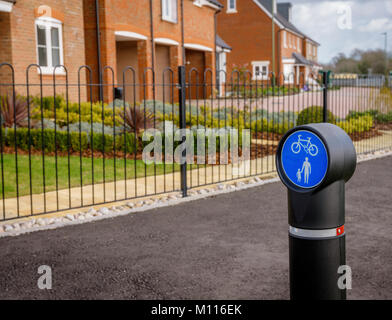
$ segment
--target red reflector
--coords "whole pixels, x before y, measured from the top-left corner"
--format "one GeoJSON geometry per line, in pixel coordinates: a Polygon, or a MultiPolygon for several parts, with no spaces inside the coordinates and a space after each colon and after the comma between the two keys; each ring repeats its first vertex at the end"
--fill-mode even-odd
{"type": "Polygon", "coordinates": [[[339,236],[343,234],[344,232],[344,225],[336,229],[336,235],[339,236]]]}

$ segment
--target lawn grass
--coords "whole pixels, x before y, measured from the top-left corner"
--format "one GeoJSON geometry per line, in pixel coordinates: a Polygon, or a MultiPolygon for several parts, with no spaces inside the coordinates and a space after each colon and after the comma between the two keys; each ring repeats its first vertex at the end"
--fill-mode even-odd
{"type": "MultiPolygon", "coordinates": [[[[94,158],[93,163],[91,158],[82,157],[82,181],[80,171],[80,158],[77,156],[70,156],[70,170],[68,170],[68,157],[58,157],[57,162],[58,189],[69,188],[68,173],[70,177],[70,187],[81,187],[81,181],[84,185],[92,185],[94,176],[94,183],[102,183],[104,180],[104,158],[94,158]],[[94,175],[92,169],[92,162],[94,165],[94,175]]],[[[11,198],[16,197],[16,177],[15,154],[3,154],[4,190],[4,198],[11,198]]],[[[156,164],[155,169],[153,164],[147,165],[141,160],[136,160],[136,175],[135,172],[135,161],[127,158],[126,163],[126,179],[154,175],[155,171],[157,175],[164,174],[164,164],[156,164]]],[[[18,155],[18,173],[19,195],[21,196],[30,194],[30,180],[29,159],[29,155],[18,155]]],[[[31,155],[31,169],[32,191],[33,194],[44,192],[44,181],[42,156],[36,155],[31,155]]],[[[116,172],[116,180],[121,180],[125,179],[125,171],[124,158],[120,159],[105,159],[105,182],[114,181],[116,172]]],[[[45,192],[56,190],[56,162],[54,156],[44,156],[45,176],[45,192]]],[[[178,164],[166,164],[166,173],[170,173],[174,171],[179,171],[180,167],[178,164]]],[[[3,186],[0,171],[0,199],[2,199],[3,186]]]]}

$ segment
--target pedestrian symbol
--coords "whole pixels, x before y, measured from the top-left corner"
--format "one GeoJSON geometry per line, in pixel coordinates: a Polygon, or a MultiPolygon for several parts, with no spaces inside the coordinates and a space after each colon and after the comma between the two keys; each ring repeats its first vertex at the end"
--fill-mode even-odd
{"type": "Polygon", "coordinates": [[[320,184],[324,178],[326,174],[328,166],[328,157],[326,147],[320,138],[312,132],[303,130],[299,130],[291,134],[286,140],[282,148],[281,157],[282,168],[291,182],[297,186],[304,188],[312,188],[320,184]]]}

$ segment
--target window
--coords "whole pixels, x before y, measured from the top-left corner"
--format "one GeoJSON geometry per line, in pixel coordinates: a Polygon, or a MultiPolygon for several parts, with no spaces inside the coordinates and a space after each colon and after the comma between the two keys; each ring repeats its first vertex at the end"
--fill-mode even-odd
{"type": "MultiPolygon", "coordinates": [[[[62,26],[61,22],[55,19],[48,17],[37,18],[35,25],[36,31],[37,55],[38,65],[40,66],[43,73],[53,73],[54,68],[58,65],[63,65],[63,55],[62,32],[62,26]]],[[[55,69],[60,72],[64,72],[64,70],[60,69],[55,69]]]]}
{"type": "Polygon", "coordinates": [[[300,53],[301,51],[300,44],[300,40],[301,39],[297,38],[297,48],[300,53]]]}
{"type": "Polygon", "coordinates": [[[316,56],[316,46],[313,46],[313,54],[315,58],[316,56]]]}
{"type": "Polygon", "coordinates": [[[175,23],[177,23],[177,0],[162,0],[162,18],[163,20],[175,23]]]}
{"type": "Polygon", "coordinates": [[[269,70],[268,70],[270,62],[268,61],[254,61],[252,62],[253,70],[253,80],[268,80],[269,70]]]}
{"type": "Polygon", "coordinates": [[[284,48],[287,48],[287,35],[286,31],[283,31],[283,42],[284,48]]]}
{"type": "Polygon", "coordinates": [[[227,0],[227,12],[237,12],[236,7],[236,0],[227,0]]]}

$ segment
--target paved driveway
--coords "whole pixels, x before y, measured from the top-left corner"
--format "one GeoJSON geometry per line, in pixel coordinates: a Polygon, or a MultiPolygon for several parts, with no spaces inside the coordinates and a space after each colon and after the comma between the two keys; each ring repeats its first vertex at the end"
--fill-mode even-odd
{"type": "MultiPolygon", "coordinates": [[[[246,97],[238,99],[234,98],[220,99],[215,99],[211,102],[210,100],[201,100],[192,102],[195,105],[209,105],[213,104],[214,108],[222,109],[225,107],[231,108],[232,107],[242,109],[247,105],[253,111],[256,109],[264,109],[270,112],[277,112],[286,111],[299,112],[305,108],[311,106],[323,106],[323,93],[320,89],[319,91],[302,92],[298,94],[282,96],[278,96],[253,99],[246,97]]],[[[348,87],[343,87],[338,90],[330,90],[328,96],[329,109],[336,117],[345,118],[350,111],[363,111],[371,109],[377,109],[383,112],[388,111],[390,107],[385,97],[380,96],[380,88],[348,87]]]]}
{"type": "MultiPolygon", "coordinates": [[[[180,205],[97,222],[19,236],[0,239],[0,298],[59,298],[184,299],[285,299],[289,298],[288,285],[288,253],[286,192],[280,182],[239,192],[226,194],[180,205]],[[53,289],[44,291],[37,288],[38,268],[41,264],[51,266],[53,271],[53,289]]],[[[392,177],[392,156],[360,164],[355,175],[347,187],[347,262],[353,269],[353,287],[348,297],[364,299],[392,298],[392,207],[391,203],[392,177]]]]}

